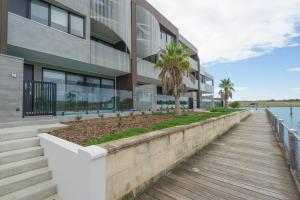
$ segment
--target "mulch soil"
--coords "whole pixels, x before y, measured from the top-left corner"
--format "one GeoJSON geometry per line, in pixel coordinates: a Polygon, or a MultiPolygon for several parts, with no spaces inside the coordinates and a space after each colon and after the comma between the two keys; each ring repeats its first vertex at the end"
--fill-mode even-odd
{"type": "Polygon", "coordinates": [[[87,141],[100,138],[105,135],[109,135],[117,133],[128,129],[135,128],[151,128],[151,126],[158,123],[162,121],[169,120],[175,118],[174,115],[167,114],[165,115],[157,115],[137,116],[121,117],[121,123],[119,118],[104,118],[102,119],[100,118],[88,120],[75,121],[66,123],[63,123],[69,126],[68,127],[54,131],[50,133],[55,136],[66,140],[80,145],[84,145],[87,141]]]}

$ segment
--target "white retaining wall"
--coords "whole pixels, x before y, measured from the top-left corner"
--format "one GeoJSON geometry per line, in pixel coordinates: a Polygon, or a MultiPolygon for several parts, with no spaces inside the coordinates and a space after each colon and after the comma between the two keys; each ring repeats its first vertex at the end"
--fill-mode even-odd
{"type": "Polygon", "coordinates": [[[39,134],[41,145],[44,149],[46,158],[47,156],[49,168],[52,170],[54,182],[57,184],[59,196],[64,200],[105,200],[106,182],[106,159],[107,151],[100,147],[95,146],[85,147],[80,146],[48,134],[39,134]]]}

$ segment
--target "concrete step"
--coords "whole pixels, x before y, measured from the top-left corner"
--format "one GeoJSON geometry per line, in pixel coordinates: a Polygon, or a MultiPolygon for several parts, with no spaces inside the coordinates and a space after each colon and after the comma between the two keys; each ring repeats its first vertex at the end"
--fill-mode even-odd
{"type": "Polygon", "coordinates": [[[59,119],[58,118],[48,117],[29,117],[27,118],[22,119],[24,120],[17,121],[9,120],[0,122],[0,129],[3,128],[11,128],[16,127],[27,126],[44,125],[55,124],[59,123],[59,119]]]}
{"type": "Polygon", "coordinates": [[[43,200],[62,200],[62,198],[57,195],[54,195],[50,197],[46,199],[43,200]]]}
{"type": "Polygon", "coordinates": [[[31,137],[33,138],[20,139],[14,140],[10,140],[2,142],[0,142],[0,153],[10,151],[26,148],[35,147],[33,146],[38,146],[40,145],[38,137],[31,137]]]}
{"type": "Polygon", "coordinates": [[[47,167],[48,161],[47,163],[47,159],[43,156],[39,156],[39,157],[29,159],[16,162],[8,163],[9,164],[0,165],[0,179],[12,176],[26,172],[36,169],[47,167]]]}
{"type": "Polygon", "coordinates": [[[11,193],[5,196],[1,197],[1,200],[43,200],[57,193],[57,189],[55,184],[51,181],[46,181],[23,189],[13,193],[11,193]]]}
{"type": "Polygon", "coordinates": [[[8,194],[37,184],[49,180],[53,177],[49,168],[42,168],[40,169],[34,170],[24,173],[6,178],[2,179],[0,179],[0,197],[8,194]]]}
{"type": "Polygon", "coordinates": [[[44,155],[43,154],[43,149],[41,146],[38,146],[34,147],[22,149],[11,151],[0,153],[0,165],[8,163],[15,162],[27,159],[36,157],[44,155]]]}
{"type": "Polygon", "coordinates": [[[22,139],[28,138],[35,137],[38,135],[38,131],[36,130],[18,130],[14,132],[9,132],[9,131],[2,133],[0,133],[0,142],[11,140],[22,139]]]}

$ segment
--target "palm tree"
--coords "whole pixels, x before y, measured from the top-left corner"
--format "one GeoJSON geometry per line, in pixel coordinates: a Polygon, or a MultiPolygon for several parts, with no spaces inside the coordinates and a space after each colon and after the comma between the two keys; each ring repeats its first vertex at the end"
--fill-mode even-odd
{"type": "Polygon", "coordinates": [[[186,92],[186,86],[183,80],[184,75],[189,74],[189,78],[194,82],[195,78],[191,73],[191,65],[188,59],[191,55],[189,51],[184,47],[175,43],[171,43],[167,45],[166,49],[162,49],[160,53],[160,57],[156,63],[155,67],[161,70],[159,77],[161,80],[163,90],[165,94],[175,96],[175,115],[181,115],[180,100],[181,95],[186,92]]]}
{"type": "Polygon", "coordinates": [[[228,102],[229,98],[232,98],[233,91],[235,91],[234,86],[235,85],[231,82],[230,78],[226,79],[223,79],[219,85],[219,86],[221,89],[219,92],[220,95],[224,102],[225,106],[226,109],[228,106],[228,102]]]}

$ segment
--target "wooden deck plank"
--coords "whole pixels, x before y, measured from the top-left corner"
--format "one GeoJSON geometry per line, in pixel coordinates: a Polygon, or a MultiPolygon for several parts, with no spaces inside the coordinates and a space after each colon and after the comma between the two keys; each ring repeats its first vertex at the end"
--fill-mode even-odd
{"type": "Polygon", "coordinates": [[[191,199],[200,200],[204,199],[213,200],[237,200],[241,199],[254,200],[296,200],[300,198],[295,184],[289,170],[264,111],[256,111],[249,118],[220,138],[179,166],[138,197],[138,199],[153,200],[175,200],[180,199],[187,200],[191,199]]]}

